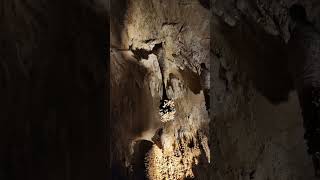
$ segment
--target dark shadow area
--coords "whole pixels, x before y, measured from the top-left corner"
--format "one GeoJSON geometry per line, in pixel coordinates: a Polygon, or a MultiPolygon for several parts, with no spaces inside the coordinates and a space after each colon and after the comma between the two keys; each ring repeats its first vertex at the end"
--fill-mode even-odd
{"type": "Polygon", "coordinates": [[[235,55],[238,59],[240,71],[247,74],[248,78],[252,81],[253,85],[257,90],[259,92],[274,104],[277,104],[284,101],[287,101],[289,92],[293,89],[293,84],[291,76],[289,72],[287,54],[286,50],[287,50],[285,43],[280,38],[280,37],[269,35],[260,27],[254,23],[244,19],[242,24],[234,28],[228,26],[221,22],[221,28],[220,30],[226,43],[230,46],[235,55]]]}
{"type": "Polygon", "coordinates": [[[158,56],[159,53],[162,48],[162,43],[158,43],[157,45],[156,43],[152,50],[138,49],[133,50],[131,46],[129,48],[133,53],[135,58],[140,61],[142,59],[148,59],[148,58],[150,54],[154,54],[158,56]]]}
{"type": "MultiPolygon", "coordinates": [[[[206,75],[207,77],[208,73],[210,73],[208,68],[206,67],[205,63],[201,63],[200,65],[201,69],[201,73],[200,75],[202,87],[205,99],[206,110],[210,113],[210,87],[206,87],[209,85],[206,85],[206,75]]],[[[210,74],[209,75],[210,77],[210,74]]]]}
{"type": "Polygon", "coordinates": [[[134,147],[134,153],[132,157],[134,158],[133,161],[132,165],[133,165],[134,178],[132,179],[137,180],[147,180],[146,173],[145,158],[148,152],[149,152],[153,145],[153,143],[149,141],[145,140],[140,140],[142,141],[137,141],[134,147]]]}
{"type": "Polygon", "coordinates": [[[0,83],[0,166],[0,180],[41,180],[46,179],[51,180],[60,179],[79,180],[100,179],[106,177],[106,140],[105,136],[107,100],[106,93],[106,65],[109,36],[108,30],[107,14],[96,12],[91,8],[75,0],[69,1],[8,1],[0,4],[0,9],[6,9],[0,18],[1,33],[0,38],[0,74],[4,75],[0,83]]]}
{"type": "Polygon", "coordinates": [[[207,9],[210,9],[210,0],[198,0],[203,7],[207,9]]]}
{"type": "Polygon", "coordinates": [[[109,0],[110,2],[110,13],[111,27],[112,25],[111,29],[114,29],[115,32],[112,32],[112,36],[119,42],[121,42],[122,39],[121,34],[122,30],[124,27],[124,21],[127,9],[128,4],[128,0],[109,0]]]}
{"type": "Polygon", "coordinates": [[[194,94],[199,94],[202,88],[201,87],[200,80],[200,76],[196,73],[194,72],[190,69],[186,67],[184,70],[179,69],[179,71],[181,74],[185,83],[194,94]]]}
{"type": "Polygon", "coordinates": [[[295,4],[291,6],[289,10],[289,14],[292,20],[297,21],[303,22],[304,21],[306,22],[307,21],[305,8],[301,5],[299,4],[295,4]]]}

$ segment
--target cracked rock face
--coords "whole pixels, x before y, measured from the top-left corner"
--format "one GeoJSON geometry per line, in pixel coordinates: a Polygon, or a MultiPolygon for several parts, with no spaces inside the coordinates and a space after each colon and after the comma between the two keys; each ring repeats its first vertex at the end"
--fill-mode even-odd
{"type": "MultiPolygon", "coordinates": [[[[135,165],[134,158],[138,152],[134,150],[135,143],[146,139],[153,144],[145,155],[146,164],[142,164],[146,173],[140,172],[151,179],[181,179],[194,176],[192,168],[197,165],[199,161],[210,162],[210,152],[208,144],[208,130],[209,118],[208,114],[209,104],[207,100],[209,85],[209,73],[210,15],[210,11],[197,0],[173,1],[143,0],[135,1],[124,1],[121,8],[126,10],[121,16],[121,21],[111,20],[111,78],[112,114],[113,119],[117,119],[116,123],[112,121],[114,127],[113,132],[114,140],[113,163],[117,170],[129,170],[128,176],[138,177],[139,172],[129,172],[135,165]]],[[[113,11],[110,16],[117,16],[118,10],[113,11]]]]}

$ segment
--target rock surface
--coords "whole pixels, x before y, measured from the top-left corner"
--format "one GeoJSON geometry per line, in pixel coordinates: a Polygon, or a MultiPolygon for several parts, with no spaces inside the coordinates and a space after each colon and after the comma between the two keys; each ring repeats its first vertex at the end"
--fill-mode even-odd
{"type": "Polygon", "coordinates": [[[158,1],[154,0],[120,1],[111,1],[111,36],[111,85],[113,132],[112,165],[115,172],[113,178],[117,179],[126,178],[177,179],[192,177],[196,179],[239,180],[247,180],[251,179],[264,180],[272,179],[291,180],[314,179],[311,160],[307,153],[303,135],[302,119],[298,100],[288,68],[290,51],[287,44],[291,37],[289,29],[291,21],[287,11],[293,3],[300,3],[306,8],[308,20],[319,30],[319,3],[315,0],[304,1],[274,0],[263,1],[257,0],[211,0],[211,15],[208,9],[210,1],[202,0],[158,1]],[[161,104],[173,100],[175,110],[165,122],[161,122],[161,104]],[[144,164],[135,157],[146,157],[144,164]],[[141,169],[135,172],[137,166],[141,169]]]}
{"type": "MultiPolygon", "coordinates": [[[[204,95],[209,86],[209,78],[203,71],[209,71],[209,60],[210,28],[209,10],[203,7],[197,0],[175,1],[141,0],[134,1],[122,1],[123,6],[118,8],[126,8],[126,12],[122,14],[122,19],[111,24],[111,28],[118,31],[111,31],[111,95],[113,99],[112,104],[112,119],[118,119],[113,123],[114,151],[112,155],[114,164],[119,163],[118,169],[129,169],[128,177],[137,177],[139,172],[130,172],[130,168],[135,163],[132,159],[139,152],[134,152],[136,142],[143,140],[148,140],[154,143],[146,155],[146,176],[152,179],[179,179],[193,176],[192,168],[197,164],[201,155],[208,158],[204,161],[210,161],[210,153],[207,137],[209,133],[208,128],[209,118],[204,95]],[[168,102],[175,107],[166,107],[168,102]],[[124,150],[119,153],[119,149],[124,150]]],[[[119,12],[115,9],[111,14],[111,19],[116,19],[119,12]]]]}
{"type": "Polygon", "coordinates": [[[250,0],[226,1],[212,0],[211,43],[212,60],[211,69],[211,101],[212,113],[210,131],[215,133],[210,134],[212,157],[215,164],[208,169],[206,174],[201,171],[199,179],[219,179],[223,180],[246,179],[254,179],[263,180],[272,179],[295,180],[314,179],[313,166],[306,150],[306,146],[303,136],[304,131],[299,103],[288,70],[288,66],[292,60],[287,58],[290,52],[286,43],[291,38],[289,30],[290,19],[288,15],[288,10],[291,5],[298,2],[304,6],[307,12],[308,20],[313,23],[314,27],[318,28],[318,19],[319,7],[317,1],[260,1],[250,0]]]}

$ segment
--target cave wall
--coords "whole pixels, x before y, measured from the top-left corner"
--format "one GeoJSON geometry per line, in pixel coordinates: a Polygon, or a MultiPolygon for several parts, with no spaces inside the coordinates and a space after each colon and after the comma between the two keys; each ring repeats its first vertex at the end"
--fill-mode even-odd
{"type": "Polygon", "coordinates": [[[177,179],[193,176],[192,167],[197,164],[200,159],[205,162],[210,161],[210,152],[208,147],[209,99],[209,75],[210,13],[208,9],[197,0],[177,1],[156,1],[142,0],[132,1],[111,2],[111,25],[111,82],[112,126],[112,139],[114,146],[111,153],[114,179],[129,178],[144,178],[148,177],[152,179],[177,179]],[[166,103],[171,104],[170,112],[165,112],[166,103]],[[138,157],[145,159],[145,163],[141,159],[137,162],[138,157]]]}
{"type": "Polygon", "coordinates": [[[246,33],[251,32],[251,28],[231,28],[216,18],[213,25],[212,37],[216,37],[213,42],[213,61],[211,74],[212,78],[212,85],[211,90],[213,94],[212,99],[212,123],[209,128],[213,133],[210,137],[213,152],[212,156],[216,163],[207,175],[215,179],[313,179],[313,172],[311,160],[307,154],[306,147],[303,137],[304,132],[298,99],[295,92],[291,91],[292,85],[285,64],[286,58],[283,54],[285,44],[280,44],[281,40],[270,35],[256,33],[246,38],[246,33]],[[240,49],[235,43],[247,42],[240,49]],[[270,43],[270,46],[260,46],[259,42],[270,43]],[[269,52],[270,54],[259,54],[259,52],[269,52]],[[269,36],[268,40],[264,36],[269,36]]]}
{"type": "Polygon", "coordinates": [[[290,38],[290,33],[288,27],[290,23],[290,19],[289,15],[288,10],[293,4],[301,4],[305,9],[307,14],[307,18],[318,30],[320,26],[319,15],[319,1],[315,0],[269,0],[265,1],[259,0],[211,0],[212,6],[212,11],[214,15],[219,17],[230,26],[234,27],[242,23],[244,19],[249,19],[253,21],[253,23],[258,25],[263,28],[266,33],[281,37],[286,43],[290,38]]]}
{"type": "Polygon", "coordinates": [[[114,179],[124,179],[129,178],[142,179],[147,177],[174,179],[188,176],[197,179],[313,179],[313,171],[310,159],[307,155],[303,134],[301,115],[297,97],[288,73],[288,54],[287,43],[290,39],[288,9],[294,3],[299,2],[305,6],[308,20],[319,30],[319,3],[315,0],[304,1],[212,0],[210,14],[208,1],[202,0],[161,1],[151,0],[112,0],[110,5],[111,23],[109,40],[107,10],[110,2],[101,0],[93,1],[35,1],[3,0],[0,4],[0,97],[0,179],[98,179],[105,176],[105,125],[107,117],[109,90],[111,91],[111,129],[111,163],[114,179]],[[175,103],[174,119],[164,122],[159,111],[161,102],[165,97],[175,103]],[[109,41],[111,46],[110,65],[109,60],[109,41]],[[110,83],[111,89],[104,88],[110,83]]]}
{"type": "Polygon", "coordinates": [[[111,41],[111,86],[113,130],[112,139],[114,147],[111,154],[115,179],[128,178],[146,178],[145,174],[154,179],[161,177],[171,178],[193,176],[197,179],[298,179],[313,179],[312,163],[307,153],[303,137],[304,129],[298,100],[289,71],[290,58],[290,50],[287,44],[291,37],[289,30],[290,22],[287,9],[293,4],[299,2],[306,8],[308,19],[317,28],[317,1],[260,1],[246,0],[232,1],[212,0],[210,15],[208,1],[140,1],[111,1],[111,41]],[[182,166],[182,172],[174,168],[169,169],[162,166],[163,162],[179,167],[185,163],[175,164],[173,154],[167,153],[161,147],[171,148],[169,144],[185,139],[171,132],[177,129],[192,132],[189,136],[194,137],[193,129],[200,129],[208,141],[209,149],[198,136],[194,138],[201,151],[194,151],[187,157],[196,157],[197,161],[191,161],[192,172],[189,166],[182,166]],[[159,105],[164,96],[177,104],[178,121],[161,122],[159,115],[159,105]],[[201,118],[190,117],[191,126],[182,117],[189,113],[201,118]],[[198,102],[201,108],[190,109],[189,106],[196,107],[198,102]],[[210,103],[205,100],[210,96],[210,103]],[[182,110],[178,106],[187,107],[182,110]],[[210,21],[210,35],[208,30],[210,21]],[[210,55],[208,50],[210,41],[210,55]],[[210,87],[210,94],[206,94],[210,87]],[[210,115],[210,120],[205,116],[210,115]]]}
{"type": "Polygon", "coordinates": [[[300,3],[306,8],[308,19],[314,27],[318,28],[318,6],[316,1],[253,1],[249,0],[233,1],[227,1],[213,0],[211,5],[212,9],[211,30],[211,109],[211,115],[210,136],[212,159],[216,163],[207,170],[207,174],[199,172],[204,175],[200,178],[210,177],[210,179],[297,179],[315,179],[311,158],[307,153],[307,148],[303,138],[304,130],[299,102],[289,72],[289,64],[293,63],[292,52],[288,46],[291,36],[289,31],[290,21],[288,10],[293,3],[300,3]]]}

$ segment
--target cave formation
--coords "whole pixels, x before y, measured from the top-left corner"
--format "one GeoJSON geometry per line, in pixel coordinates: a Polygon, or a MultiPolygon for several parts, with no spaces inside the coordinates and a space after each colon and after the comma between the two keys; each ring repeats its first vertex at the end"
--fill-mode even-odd
{"type": "Polygon", "coordinates": [[[208,143],[209,110],[208,105],[209,74],[210,38],[210,10],[197,1],[152,1],[110,1],[113,8],[110,13],[111,49],[111,115],[114,120],[111,140],[115,146],[111,151],[114,179],[122,179],[120,175],[137,179],[145,178],[154,179],[181,179],[194,177],[193,167],[200,162],[209,164],[210,160],[210,151],[208,143]],[[135,170],[139,165],[140,171],[135,170]]]}
{"type": "MultiPolygon", "coordinates": [[[[295,67],[307,67],[304,63],[307,55],[311,59],[318,58],[317,34],[319,27],[319,4],[314,0],[303,1],[275,0],[266,1],[252,0],[198,0],[164,1],[147,0],[131,1],[111,1],[110,19],[111,37],[111,96],[117,100],[111,102],[112,119],[117,119],[113,124],[112,140],[114,145],[111,153],[113,178],[154,179],[219,179],[223,180],[246,179],[294,179],[299,180],[315,178],[312,160],[308,153],[309,140],[304,138],[304,134],[308,134],[305,123],[307,118],[302,114],[314,114],[313,106],[308,95],[312,92],[300,91],[299,87],[306,86],[298,80],[295,67]],[[305,18],[308,28],[300,30],[296,20],[305,18]],[[307,35],[311,41],[303,39],[307,35]],[[301,36],[294,34],[298,30],[301,36]],[[130,89],[129,93],[123,89],[130,89]],[[305,33],[311,31],[315,34],[305,33]]],[[[312,77],[318,77],[317,65],[313,65],[314,72],[312,77]]],[[[314,124],[313,120],[306,121],[314,124]]],[[[315,78],[311,82],[316,82],[315,78]]]]}
{"type": "Polygon", "coordinates": [[[103,0],[1,0],[0,6],[0,180],[61,180],[86,180],[105,179],[110,170],[112,180],[135,179],[190,179],[241,180],[315,180],[315,167],[320,166],[319,124],[320,80],[319,54],[320,42],[320,4],[317,0],[103,0]]]}

